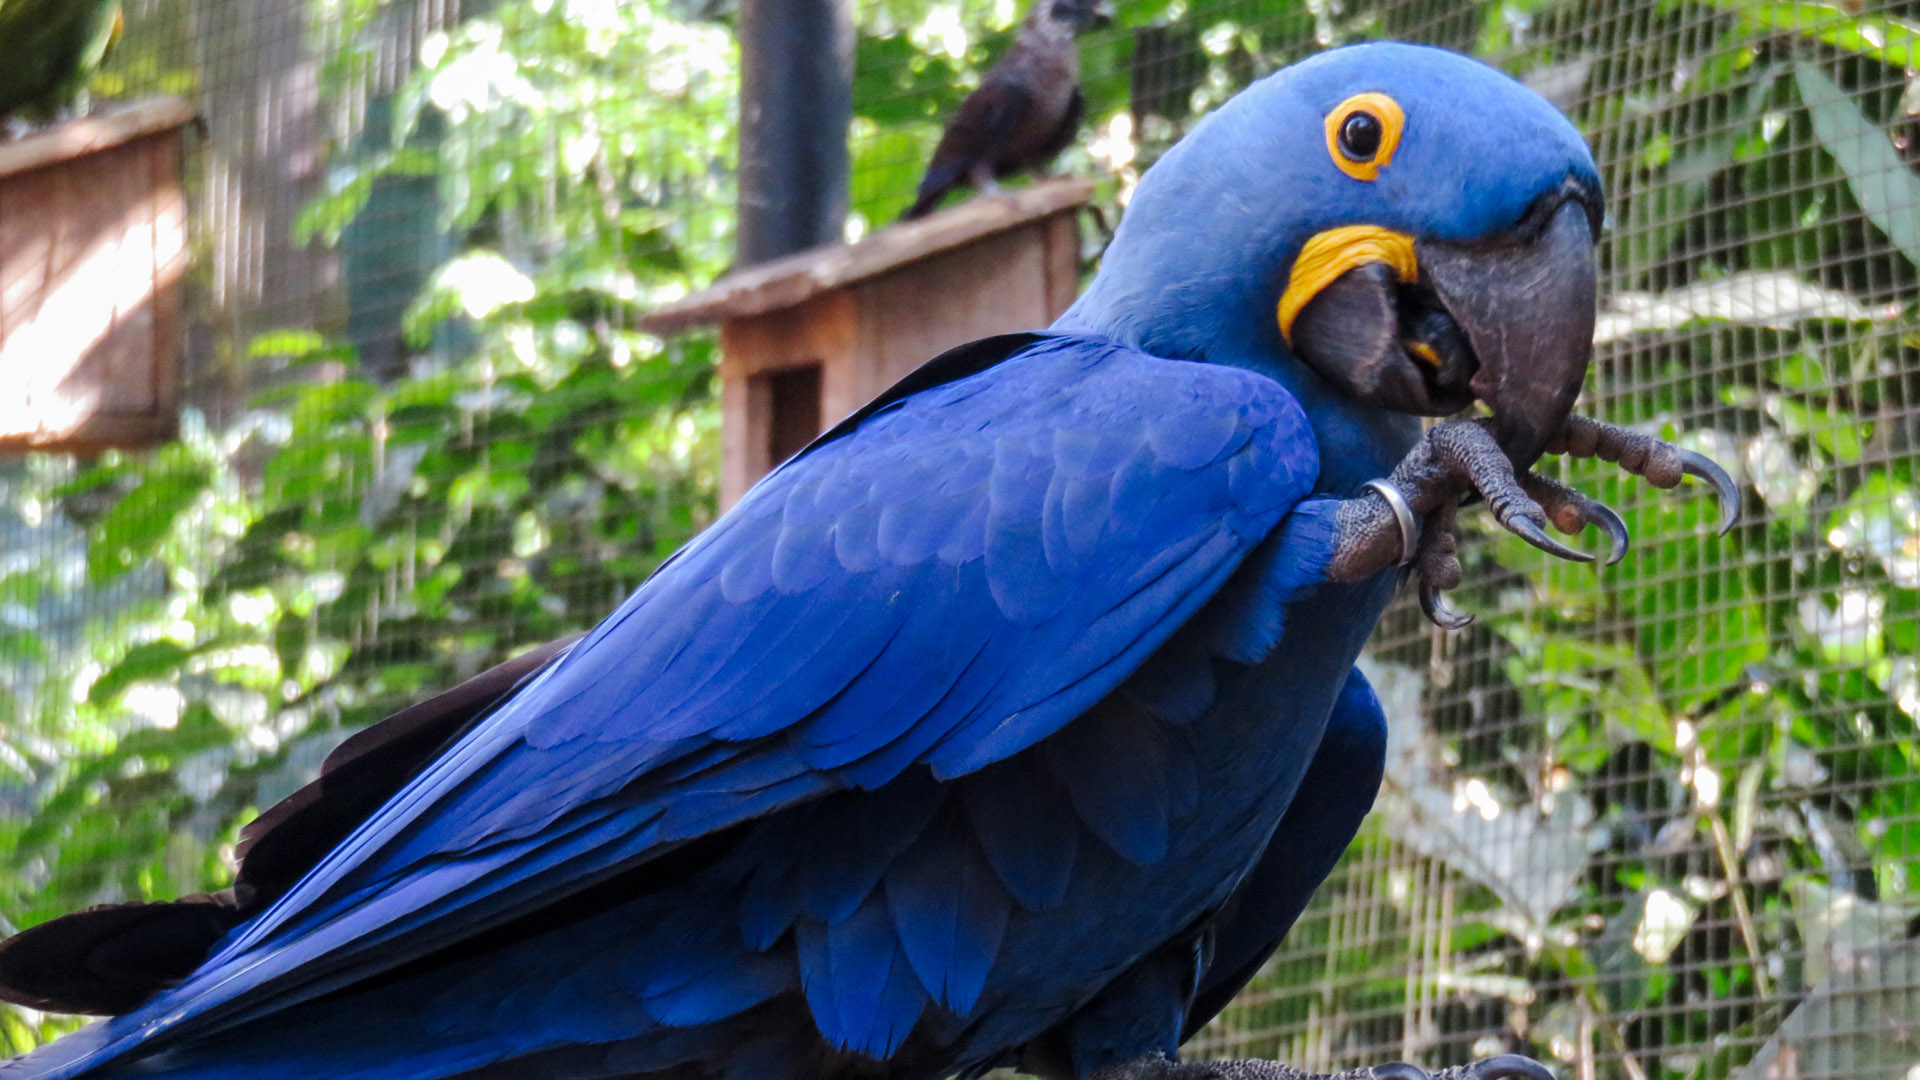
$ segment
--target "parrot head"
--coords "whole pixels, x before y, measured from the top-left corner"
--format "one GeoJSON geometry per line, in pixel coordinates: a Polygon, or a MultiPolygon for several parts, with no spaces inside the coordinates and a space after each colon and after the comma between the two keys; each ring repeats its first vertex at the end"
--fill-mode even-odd
{"type": "Polygon", "coordinates": [[[1441,417],[1483,401],[1493,413],[1496,437],[1518,466],[1530,465],[1567,418],[1591,357],[1597,285],[1594,251],[1603,211],[1598,171],[1577,129],[1544,99],[1495,69],[1442,50],[1393,42],[1334,49],[1259,81],[1205,119],[1143,176],[1094,283],[1061,323],[1104,333],[1159,355],[1255,367],[1287,383],[1310,412],[1344,413],[1364,427],[1370,414],[1441,417]]]}

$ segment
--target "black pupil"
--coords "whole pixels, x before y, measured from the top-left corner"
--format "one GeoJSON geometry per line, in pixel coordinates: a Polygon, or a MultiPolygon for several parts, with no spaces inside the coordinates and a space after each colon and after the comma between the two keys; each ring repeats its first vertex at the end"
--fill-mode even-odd
{"type": "Polygon", "coordinates": [[[1342,125],[1340,136],[1341,149],[1349,157],[1357,161],[1364,161],[1372,158],[1379,149],[1382,136],[1382,127],[1378,118],[1368,113],[1360,112],[1348,117],[1342,125]]]}

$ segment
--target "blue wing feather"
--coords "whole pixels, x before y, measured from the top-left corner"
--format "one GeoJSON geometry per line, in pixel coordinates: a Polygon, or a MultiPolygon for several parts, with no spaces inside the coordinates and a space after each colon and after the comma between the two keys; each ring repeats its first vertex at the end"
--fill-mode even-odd
{"type": "MultiPolygon", "coordinates": [[[[1305,772],[1270,837],[1201,930],[1171,937],[1102,988],[1099,994],[1046,1037],[1050,1053],[1063,1056],[1079,1075],[1087,1075],[1154,1049],[1169,1054],[1215,1015],[1243,987],[1282,940],[1355,835],[1379,788],[1385,752],[1385,724],[1377,700],[1357,669],[1346,678],[1305,772]]],[[[1185,729],[1176,724],[1162,730],[1170,740],[1185,735],[1185,729]]]]}
{"type": "Polygon", "coordinates": [[[885,897],[896,936],[920,983],[934,999],[957,1013],[970,1012],[981,993],[1008,924],[1011,900],[986,863],[975,842],[966,834],[962,812],[957,804],[950,804],[942,819],[889,868],[885,878],[885,897]]]}
{"type": "Polygon", "coordinates": [[[822,810],[813,827],[817,834],[834,837],[836,843],[809,850],[797,873],[801,911],[832,924],[847,919],[878,885],[896,859],[913,846],[945,798],[945,792],[925,776],[905,778],[876,792],[872,801],[842,801],[822,810]]]}
{"type": "Polygon", "coordinates": [[[1170,748],[1154,718],[1122,696],[1101,704],[1103,724],[1071,725],[1045,744],[1045,758],[1049,771],[1065,791],[1078,817],[1096,837],[1130,862],[1141,865],[1157,862],[1167,853],[1172,827],[1172,808],[1170,748]]]}
{"type": "Polygon", "coordinates": [[[847,920],[821,928],[814,920],[802,921],[797,936],[805,994],[824,1038],[834,1046],[875,1057],[885,1057],[895,1051],[929,1003],[928,994],[913,975],[880,895],[870,895],[847,920]]]}
{"type": "MultiPolygon", "coordinates": [[[[176,991],[106,1026],[96,1044],[113,1054],[157,1033],[259,1016],[523,914],[687,841],[837,790],[880,787],[915,765],[942,779],[973,773],[1040,743],[1098,702],[1197,611],[1310,488],[1319,466],[1304,413],[1279,384],[1247,371],[1149,357],[1099,340],[1056,335],[997,366],[868,411],[777,470],[650,580],[572,652],[479,725],[176,991]]],[[[777,875],[749,886],[748,937],[763,944],[793,924],[806,994],[826,1035],[839,1045],[874,1050],[897,1045],[929,999],[876,888],[839,922],[792,918],[777,900],[797,883],[777,875]]],[[[1142,740],[1143,767],[1106,754],[1102,769],[1060,779],[1066,796],[1104,842],[1142,861],[1164,850],[1171,806],[1165,745],[1142,740]],[[1127,808],[1089,786],[1092,775],[1145,784],[1154,797],[1127,808]]],[[[992,813],[970,804],[965,818],[981,830],[969,918],[991,928],[993,904],[1057,902],[1077,840],[1042,829],[1015,839],[992,813]]],[[[975,994],[987,938],[943,948],[916,933],[914,955],[947,999],[975,994]]],[[[753,994],[738,988],[676,999],[676,1015],[697,1016],[753,994]]],[[[882,869],[898,861],[884,843],[867,852],[882,869]]],[[[822,905],[839,916],[850,898],[822,905]]]]}
{"type": "Polygon", "coordinates": [[[1281,942],[1357,834],[1383,779],[1387,736],[1385,719],[1378,700],[1363,674],[1356,667],[1349,674],[1309,768],[1264,853],[1230,899],[1216,924],[1212,961],[1203,974],[1186,1021],[1185,1033],[1197,1031],[1234,997],[1281,942]]]}
{"type": "Polygon", "coordinates": [[[1063,903],[1076,863],[1081,827],[1056,780],[1042,767],[1036,755],[1025,755],[1004,761],[972,775],[962,793],[969,822],[991,868],[1019,904],[1029,911],[1049,910],[1063,903]]]}

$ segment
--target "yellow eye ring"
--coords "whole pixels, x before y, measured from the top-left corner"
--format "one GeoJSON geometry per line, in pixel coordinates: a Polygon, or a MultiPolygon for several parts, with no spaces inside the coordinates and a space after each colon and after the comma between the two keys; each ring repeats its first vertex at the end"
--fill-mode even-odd
{"type": "Polygon", "coordinates": [[[1326,116],[1325,133],[1328,153],[1336,166],[1352,178],[1365,181],[1376,180],[1380,170],[1390,164],[1406,122],[1403,111],[1391,97],[1380,93],[1368,92],[1349,97],[1326,116]]]}

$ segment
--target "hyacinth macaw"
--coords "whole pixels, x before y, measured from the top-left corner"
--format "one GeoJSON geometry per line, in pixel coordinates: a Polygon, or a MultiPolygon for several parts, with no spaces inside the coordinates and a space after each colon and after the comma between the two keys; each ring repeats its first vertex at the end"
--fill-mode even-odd
{"type": "MultiPolygon", "coordinates": [[[[1011,1064],[1047,1078],[1180,1076],[1168,1056],[1250,977],[1354,834],[1380,782],[1385,720],[1353,661],[1405,572],[1434,594],[1459,576],[1447,528],[1459,496],[1476,490],[1505,527],[1573,558],[1541,525],[1619,527],[1608,510],[1527,471],[1542,450],[1606,457],[1667,487],[1688,471],[1727,484],[1711,464],[1641,436],[1569,416],[1591,350],[1600,185],[1575,128],[1541,99],[1492,69],[1440,50],[1382,43],[1331,51],[1263,80],[1211,115],[1146,174],[1089,291],[1048,331],[985,339],[935,359],[772,472],[585,638],[525,656],[343,743],[325,776],[255,824],[233,892],[186,902],[101,908],[44,924],[0,946],[0,986],[16,1002],[119,1014],[0,1068],[0,1079],[587,1077],[935,1080],[1011,1064]],[[1479,399],[1493,416],[1422,427],[1479,399]]],[[[1509,1060],[1474,1075],[1540,1077],[1539,1066],[1509,1060]]]]}

